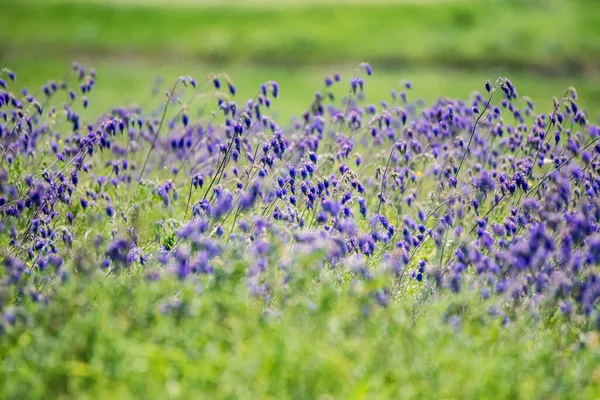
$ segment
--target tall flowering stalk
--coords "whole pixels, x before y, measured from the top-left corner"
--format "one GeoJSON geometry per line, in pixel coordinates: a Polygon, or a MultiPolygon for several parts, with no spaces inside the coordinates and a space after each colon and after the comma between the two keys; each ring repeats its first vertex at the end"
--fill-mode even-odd
{"type": "MultiPolygon", "coordinates": [[[[333,90],[345,80],[338,74],[330,74],[308,107],[291,121],[275,121],[268,112],[282,91],[277,81],[264,82],[249,101],[237,104],[237,89],[226,74],[211,74],[200,85],[191,77],[178,78],[157,109],[116,107],[93,118],[84,113],[95,85],[95,71],[75,63],[68,79],[49,83],[32,92],[16,89],[16,74],[4,69],[0,78],[0,139],[3,160],[0,175],[0,293],[9,293],[10,307],[0,302],[3,328],[17,324],[13,311],[27,296],[46,304],[66,280],[101,273],[98,279],[133,276],[140,271],[149,280],[168,279],[221,284],[228,274],[244,281],[248,296],[262,299],[272,308],[285,307],[288,291],[299,280],[316,285],[332,277],[343,286],[348,282],[365,284],[364,310],[415,297],[426,299],[438,293],[477,291],[503,305],[544,305],[588,321],[598,321],[600,245],[600,144],[600,130],[580,107],[574,89],[555,101],[547,114],[539,111],[531,99],[519,96],[511,81],[505,78],[484,85],[488,95],[477,93],[465,100],[442,98],[430,105],[411,101],[404,90],[376,104],[366,97],[361,73],[373,74],[370,64],[361,63],[350,80],[347,98],[337,99],[333,90]],[[313,257],[310,272],[301,269],[303,257],[313,257]],[[236,260],[244,263],[246,270],[231,272],[236,260]],[[194,118],[205,110],[214,110],[208,118],[194,118]],[[170,108],[178,101],[182,104],[177,111],[170,108]],[[144,159],[139,171],[135,162],[144,159]]],[[[412,89],[412,84],[403,81],[401,90],[412,89]]],[[[494,314],[508,319],[506,312],[495,310],[494,314]]]]}

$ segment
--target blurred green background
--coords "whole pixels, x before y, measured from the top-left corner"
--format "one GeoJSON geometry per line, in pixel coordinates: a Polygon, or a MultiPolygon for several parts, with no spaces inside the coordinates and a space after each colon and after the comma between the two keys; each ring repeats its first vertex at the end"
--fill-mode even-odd
{"type": "Polygon", "coordinates": [[[368,61],[376,71],[366,83],[367,100],[388,99],[390,90],[405,79],[413,82],[415,95],[429,101],[442,95],[466,98],[473,90],[482,90],[485,79],[509,76],[521,95],[533,97],[540,109],[551,108],[551,96],[560,96],[566,87],[575,86],[579,92],[582,105],[593,112],[600,104],[600,2],[593,0],[496,1],[438,0],[281,0],[277,1],[257,0],[66,0],[0,0],[0,65],[17,70],[21,86],[38,86],[50,79],[59,79],[73,60],[96,68],[99,77],[96,91],[91,96],[93,111],[134,101],[143,104],[150,94],[156,76],[162,76],[168,83],[180,75],[193,75],[198,79],[210,72],[227,72],[239,88],[241,100],[252,97],[260,83],[267,80],[278,80],[282,87],[282,96],[274,111],[285,117],[302,112],[314,93],[322,88],[324,76],[334,71],[349,74],[359,62],[368,61]]]}

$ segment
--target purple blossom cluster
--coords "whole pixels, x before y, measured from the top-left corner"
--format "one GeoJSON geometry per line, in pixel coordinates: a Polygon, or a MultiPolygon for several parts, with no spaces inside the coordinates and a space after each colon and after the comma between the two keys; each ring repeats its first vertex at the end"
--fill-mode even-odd
{"type": "MultiPolygon", "coordinates": [[[[226,74],[212,74],[201,81],[180,76],[156,108],[116,107],[94,117],[86,110],[96,81],[96,72],[77,64],[62,79],[32,91],[16,89],[16,74],[4,68],[0,77],[0,258],[4,267],[0,275],[0,314],[8,325],[16,323],[14,306],[27,299],[44,305],[65,279],[93,274],[124,274],[140,270],[147,279],[200,279],[241,258],[248,264],[245,277],[250,295],[269,297],[273,289],[267,277],[270,269],[282,270],[284,285],[303,272],[294,270],[299,258],[313,253],[316,266],[347,274],[358,280],[370,280],[381,270],[388,279],[373,295],[373,302],[382,306],[424,290],[456,292],[477,290],[485,300],[493,295],[511,305],[547,305],[564,314],[582,316],[600,325],[600,161],[600,129],[578,105],[576,89],[570,88],[548,105],[539,106],[521,96],[508,78],[488,82],[467,101],[442,97],[430,106],[410,99],[411,84],[406,82],[391,91],[391,97],[376,104],[366,102],[365,90],[372,67],[363,62],[348,83],[338,73],[325,77],[323,91],[317,92],[307,108],[289,123],[273,120],[268,112],[282,91],[276,81],[261,84],[253,98],[238,104],[236,87],[226,74]]],[[[501,308],[492,312],[505,318],[501,308]]]]}

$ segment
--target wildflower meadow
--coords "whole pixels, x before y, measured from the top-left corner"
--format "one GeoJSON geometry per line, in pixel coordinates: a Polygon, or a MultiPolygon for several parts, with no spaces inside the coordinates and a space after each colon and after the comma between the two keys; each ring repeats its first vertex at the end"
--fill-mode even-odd
{"type": "Polygon", "coordinates": [[[397,75],[376,97],[368,90],[379,71],[366,61],[342,72],[324,65],[312,84],[312,95],[284,116],[274,112],[283,96],[294,97],[285,85],[270,79],[252,88],[220,69],[202,76],[169,76],[146,83],[153,95],[126,102],[118,95],[98,105],[94,94],[110,79],[85,63],[63,64],[63,73],[39,85],[23,86],[19,69],[0,64],[0,398],[75,398],[379,399],[386,398],[595,399],[600,393],[600,112],[580,99],[577,88],[567,86],[553,97],[531,99],[507,76],[483,78],[466,97],[439,95],[427,101],[414,94],[418,85],[397,75]]]}

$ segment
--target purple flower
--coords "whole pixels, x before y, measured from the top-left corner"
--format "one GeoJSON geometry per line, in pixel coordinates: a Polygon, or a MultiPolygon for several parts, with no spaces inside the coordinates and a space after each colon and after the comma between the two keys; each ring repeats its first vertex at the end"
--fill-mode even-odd
{"type": "Polygon", "coordinates": [[[367,63],[363,63],[361,64],[367,74],[368,75],[372,75],[373,71],[372,67],[367,63]]]}
{"type": "Polygon", "coordinates": [[[128,260],[127,256],[132,244],[129,239],[119,237],[112,241],[106,246],[105,255],[108,259],[117,264],[126,265],[128,260]]]}
{"type": "Polygon", "coordinates": [[[567,314],[567,315],[571,313],[572,309],[572,304],[568,301],[561,301],[559,304],[559,308],[562,313],[567,314]]]}
{"type": "Polygon", "coordinates": [[[491,175],[487,170],[482,170],[478,177],[475,181],[475,186],[485,194],[495,189],[495,183],[494,179],[491,175]]]}
{"type": "Polygon", "coordinates": [[[215,205],[212,211],[213,218],[218,219],[223,215],[227,213],[232,210],[233,206],[233,195],[228,192],[222,192],[218,197],[215,205]]]}
{"type": "Polygon", "coordinates": [[[279,84],[276,82],[272,82],[271,84],[272,90],[272,94],[274,98],[277,98],[279,94],[280,88],[279,89],[279,84]]]}
{"type": "Polygon", "coordinates": [[[487,80],[485,84],[485,88],[488,93],[491,92],[492,87],[491,84],[489,80],[487,80]]]}
{"type": "Polygon", "coordinates": [[[339,213],[341,209],[341,204],[333,200],[327,199],[322,202],[322,207],[324,212],[328,213],[333,217],[337,216],[339,213]]]}
{"type": "Polygon", "coordinates": [[[231,95],[235,95],[237,91],[236,87],[232,84],[234,83],[228,82],[228,88],[231,95]]]}

